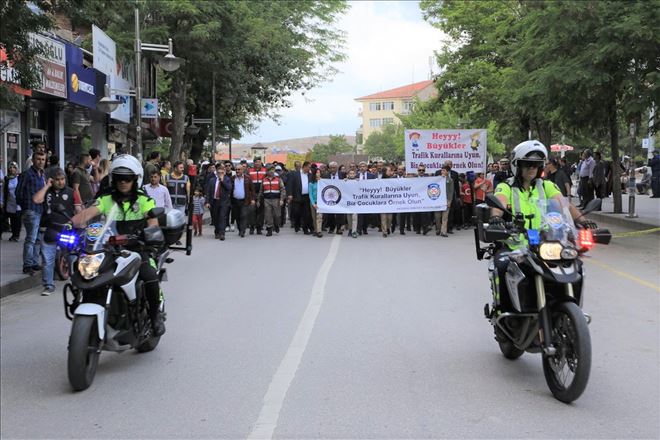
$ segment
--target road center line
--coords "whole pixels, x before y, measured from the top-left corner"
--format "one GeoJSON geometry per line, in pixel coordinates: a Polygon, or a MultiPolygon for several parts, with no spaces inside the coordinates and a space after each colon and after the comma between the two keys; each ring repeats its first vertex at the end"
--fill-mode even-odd
{"type": "Polygon", "coordinates": [[[271,439],[278,422],[279,416],[285,397],[298,369],[313,329],[324,299],[326,282],[331,268],[336,258],[341,237],[336,235],[332,241],[328,254],[318,272],[314,282],[309,302],[288,349],[275,374],[263,399],[263,405],[258,418],[248,439],[271,439]]]}
{"type": "Polygon", "coordinates": [[[597,260],[593,257],[592,257],[587,261],[622,277],[633,281],[641,285],[649,288],[656,291],[660,292],[660,287],[626,272],[617,269],[607,264],[601,262],[597,260]]]}

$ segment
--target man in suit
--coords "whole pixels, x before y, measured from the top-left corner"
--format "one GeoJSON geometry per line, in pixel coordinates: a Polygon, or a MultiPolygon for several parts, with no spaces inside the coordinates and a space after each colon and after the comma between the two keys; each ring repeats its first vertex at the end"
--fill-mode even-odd
{"type": "MultiPolygon", "coordinates": [[[[413,228],[416,234],[422,234],[426,235],[430,231],[431,227],[432,216],[431,212],[412,212],[412,218],[413,228]]],[[[417,168],[417,177],[426,177],[426,168],[424,164],[420,163],[417,168]]]]}
{"type": "Polygon", "coordinates": [[[226,175],[226,171],[224,166],[216,166],[216,179],[209,179],[206,191],[207,208],[211,210],[214,220],[215,238],[221,240],[225,240],[225,231],[227,220],[227,214],[231,203],[230,199],[232,188],[231,178],[226,175]]]}
{"type": "MultiPolygon", "coordinates": [[[[399,228],[400,235],[405,235],[406,226],[408,226],[408,230],[410,231],[411,217],[410,213],[406,212],[401,213],[397,213],[394,218],[395,222],[393,222],[393,229],[399,228]]],[[[396,175],[393,177],[397,179],[402,179],[406,178],[406,168],[404,164],[399,164],[396,169],[396,175]]]]}
{"type": "Polygon", "coordinates": [[[311,212],[309,194],[309,182],[312,176],[310,174],[310,161],[305,161],[302,165],[302,169],[292,171],[287,182],[286,192],[288,195],[288,200],[291,205],[291,218],[296,232],[300,232],[301,227],[305,235],[310,235],[312,230],[311,212]]]}
{"type": "Polygon", "coordinates": [[[443,167],[449,167],[449,176],[454,183],[454,194],[453,201],[450,208],[449,217],[448,234],[453,234],[453,230],[454,226],[458,227],[461,225],[462,211],[462,206],[460,200],[460,189],[459,174],[452,169],[453,164],[451,160],[446,160],[443,165],[443,167]]]}
{"type": "Polygon", "coordinates": [[[251,210],[255,209],[256,201],[254,186],[249,176],[245,175],[245,166],[239,164],[236,168],[236,175],[232,177],[232,183],[231,200],[232,210],[237,221],[239,235],[242,239],[245,236],[248,215],[251,210]]]}
{"type": "MultiPolygon", "coordinates": [[[[335,231],[337,235],[342,235],[342,231],[343,227],[346,223],[345,215],[341,214],[323,214],[324,222],[324,229],[327,228],[330,235],[335,231]]],[[[337,180],[344,180],[346,177],[345,173],[340,171],[337,162],[330,162],[328,166],[328,171],[322,175],[322,179],[337,180]]]]}
{"type": "MultiPolygon", "coordinates": [[[[357,180],[366,180],[375,179],[378,177],[376,175],[368,171],[368,166],[366,162],[363,161],[358,164],[358,169],[357,180]]],[[[369,220],[369,214],[359,214],[357,222],[357,230],[359,235],[368,235],[367,229],[369,220]]]]}

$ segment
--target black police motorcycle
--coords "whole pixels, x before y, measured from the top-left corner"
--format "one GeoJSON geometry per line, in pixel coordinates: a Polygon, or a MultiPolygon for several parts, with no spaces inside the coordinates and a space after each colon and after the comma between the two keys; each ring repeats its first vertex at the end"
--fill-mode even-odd
{"type": "MultiPolygon", "coordinates": [[[[88,388],[94,380],[101,350],[120,352],[133,348],[142,353],[155,349],[161,337],[154,335],[144,286],[138,275],[142,261],[141,253],[147,253],[156,263],[156,271],[160,282],[167,280],[165,264],[171,262],[169,246],[179,240],[185,227],[185,216],[175,209],[165,213],[161,207],[149,211],[149,217],[158,218],[160,226],[141,228],[129,235],[119,235],[117,229],[116,216],[118,209],[113,209],[102,222],[93,223],[79,231],[63,231],[58,238],[59,245],[68,248],[74,257],[70,282],[64,286],[63,293],[65,316],[73,322],[68,347],[68,378],[74,390],[79,391],[88,388]]],[[[165,319],[164,301],[161,290],[160,311],[165,319]]]]}
{"type": "MultiPolygon", "coordinates": [[[[591,222],[589,228],[576,227],[566,203],[551,199],[538,202],[536,214],[525,216],[519,213],[513,216],[492,193],[484,203],[476,206],[475,240],[477,259],[489,259],[489,274],[493,303],[484,306],[484,314],[494,328],[495,338],[504,356],[509,359],[517,359],[526,351],[530,353],[541,353],[543,369],[547,384],[555,398],[566,403],[577,400],[585,389],[589,378],[591,363],[591,341],[588,327],[591,317],[582,311],[584,292],[584,268],[580,257],[596,243],[609,244],[612,234],[606,229],[599,229],[591,222]],[[488,224],[491,207],[505,211],[504,222],[500,224],[488,224]],[[528,228],[534,215],[541,216],[540,229],[528,228]]],[[[600,208],[601,200],[596,198],[586,206],[582,215],[600,208]]]]}

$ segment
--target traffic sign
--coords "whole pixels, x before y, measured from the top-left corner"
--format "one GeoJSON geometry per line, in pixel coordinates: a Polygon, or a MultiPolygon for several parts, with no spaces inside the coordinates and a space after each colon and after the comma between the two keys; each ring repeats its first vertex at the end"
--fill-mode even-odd
{"type": "Polygon", "coordinates": [[[158,100],[154,98],[142,98],[141,107],[141,117],[146,119],[153,118],[158,118],[158,100]]]}

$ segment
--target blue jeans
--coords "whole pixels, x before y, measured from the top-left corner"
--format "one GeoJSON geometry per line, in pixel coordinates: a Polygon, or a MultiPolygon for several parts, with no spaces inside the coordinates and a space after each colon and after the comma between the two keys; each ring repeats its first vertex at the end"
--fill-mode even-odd
{"type": "Polygon", "coordinates": [[[47,243],[42,240],[41,247],[41,252],[43,256],[44,264],[42,272],[42,281],[44,288],[54,288],[54,268],[57,251],[57,247],[56,243],[47,243]]]}
{"type": "Polygon", "coordinates": [[[22,213],[22,220],[26,231],[26,235],[23,250],[23,268],[28,268],[39,265],[39,258],[40,254],[38,236],[41,215],[32,210],[24,210],[22,213]]]}

